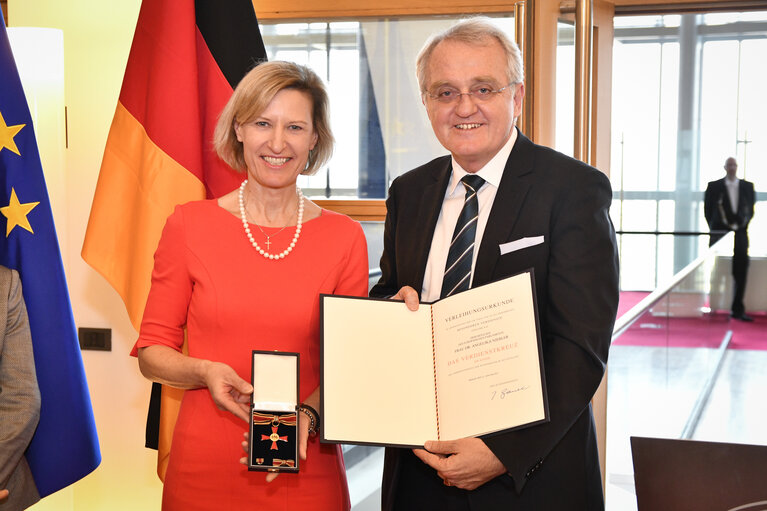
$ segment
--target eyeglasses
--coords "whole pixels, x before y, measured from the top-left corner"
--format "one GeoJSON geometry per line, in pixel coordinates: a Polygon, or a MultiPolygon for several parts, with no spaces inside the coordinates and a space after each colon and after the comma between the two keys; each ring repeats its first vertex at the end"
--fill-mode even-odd
{"type": "Polygon", "coordinates": [[[461,92],[454,88],[446,86],[439,87],[433,92],[426,92],[426,95],[432,99],[445,104],[453,103],[458,101],[462,95],[468,95],[480,101],[486,101],[492,98],[506,89],[516,84],[512,83],[504,87],[497,89],[491,89],[487,84],[481,84],[471,87],[468,92],[461,92]]]}

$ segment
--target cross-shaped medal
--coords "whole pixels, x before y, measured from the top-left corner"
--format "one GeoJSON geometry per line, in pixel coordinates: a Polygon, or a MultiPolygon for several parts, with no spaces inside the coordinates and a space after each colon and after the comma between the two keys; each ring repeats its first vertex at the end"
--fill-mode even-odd
{"type": "Polygon", "coordinates": [[[271,444],[270,450],[276,450],[278,449],[277,445],[277,441],[287,442],[287,436],[279,436],[277,432],[279,426],[272,426],[272,431],[271,435],[267,435],[261,434],[261,441],[272,441],[272,446],[271,444]]]}
{"type": "Polygon", "coordinates": [[[271,237],[267,236],[266,244],[267,246],[267,250],[271,249],[270,248],[271,242],[270,243],[270,238],[271,237]]]}

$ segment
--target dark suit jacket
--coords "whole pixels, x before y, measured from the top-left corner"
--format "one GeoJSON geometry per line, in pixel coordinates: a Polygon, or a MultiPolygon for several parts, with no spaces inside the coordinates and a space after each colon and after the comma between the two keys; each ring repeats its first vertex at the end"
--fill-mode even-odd
{"type": "MultiPolygon", "coordinates": [[[[490,510],[533,509],[600,509],[603,505],[597,447],[589,403],[603,376],[618,303],[618,264],[614,231],[608,212],[613,194],[606,175],[585,164],[530,141],[519,133],[503,175],[478,252],[473,285],[477,286],[534,268],[550,416],[549,423],[483,438],[509,472],[468,493],[472,509],[490,510]],[[543,243],[500,256],[499,245],[525,237],[544,236],[543,243]]],[[[451,158],[445,155],[394,179],[388,196],[380,282],[371,290],[371,296],[391,296],[406,284],[420,292],[433,234],[451,172],[451,158]]],[[[388,449],[383,480],[384,509],[391,509],[392,493],[396,491],[399,449],[388,449]]]]}
{"type": "MultiPolygon", "coordinates": [[[[731,225],[737,225],[736,232],[736,238],[742,238],[742,240],[736,240],[736,245],[744,245],[746,250],[748,246],[747,235],[748,225],[754,214],[755,192],[753,183],[743,180],[739,180],[738,197],[738,204],[734,213],[731,207],[731,203],[725,182],[726,177],[708,183],[704,196],[704,215],[711,231],[732,231],[731,225]]],[[[725,234],[711,234],[711,245],[718,240],[725,234]]]]}
{"type": "Polygon", "coordinates": [[[26,308],[23,300],[20,280],[17,271],[0,266],[0,489],[8,488],[10,496],[0,503],[0,509],[18,510],[26,508],[37,502],[40,498],[24,454],[37,427],[40,410],[40,396],[37,383],[32,346],[26,308]]]}

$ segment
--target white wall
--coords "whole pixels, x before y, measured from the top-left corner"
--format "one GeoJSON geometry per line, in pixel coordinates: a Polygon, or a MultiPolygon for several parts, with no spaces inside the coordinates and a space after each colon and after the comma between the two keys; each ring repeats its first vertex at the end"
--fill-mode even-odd
{"type": "Polygon", "coordinates": [[[68,146],[65,150],[64,165],[43,163],[47,175],[63,174],[63,179],[48,179],[51,195],[65,198],[53,204],[75,318],[78,327],[112,328],[112,352],[85,351],[83,355],[98,431],[103,459],[99,468],[79,482],[43,500],[33,510],[148,510],[160,508],[161,484],[155,473],[156,452],[144,448],[144,430],[150,386],[140,375],[135,359],[128,355],[136,336],[120,298],[104,279],[82,260],[80,252],[107,135],[117,101],[141,0],[104,1],[100,0],[8,0],[8,20],[10,26],[33,26],[61,28],[64,32],[65,76],[65,99],[68,117],[68,146]]]}

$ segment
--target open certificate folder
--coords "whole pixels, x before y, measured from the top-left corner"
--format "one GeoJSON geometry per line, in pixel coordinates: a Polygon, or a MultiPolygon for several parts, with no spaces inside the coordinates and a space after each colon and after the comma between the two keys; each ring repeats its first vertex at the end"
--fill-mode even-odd
{"type": "Polygon", "coordinates": [[[528,272],[478,287],[429,304],[421,304],[415,313],[399,301],[322,295],[321,440],[328,442],[414,447],[421,446],[428,440],[446,440],[477,436],[548,421],[548,413],[532,273],[528,272]]]}

